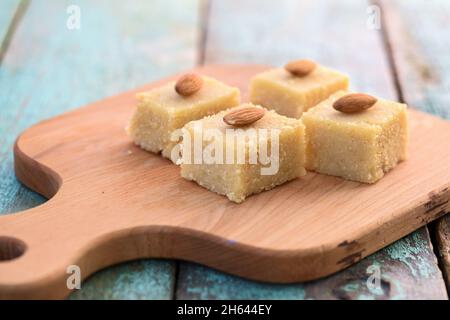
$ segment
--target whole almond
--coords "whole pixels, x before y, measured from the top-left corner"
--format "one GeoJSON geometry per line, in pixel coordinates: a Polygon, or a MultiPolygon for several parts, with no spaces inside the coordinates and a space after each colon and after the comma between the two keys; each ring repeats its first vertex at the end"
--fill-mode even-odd
{"type": "Polygon", "coordinates": [[[249,107],[238,108],[230,111],[223,117],[223,121],[228,124],[237,127],[249,125],[257,121],[262,118],[265,114],[265,109],[252,106],[247,106],[249,107]]]}
{"type": "Polygon", "coordinates": [[[340,98],[334,102],[333,107],[335,110],[345,113],[354,113],[363,111],[373,106],[377,102],[377,98],[374,97],[367,94],[359,93],[351,93],[353,94],[348,94],[340,98]]]}
{"type": "Polygon", "coordinates": [[[294,76],[303,77],[309,74],[315,69],[317,65],[314,61],[304,59],[302,60],[298,60],[292,61],[286,64],[284,68],[294,76]]]}
{"type": "Polygon", "coordinates": [[[199,91],[201,88],[203,84],[203,79],[198,75],[194,73],[189,73],[184,75],[179,78],[175,85],[175,90],[179,95],[187,97],[199,91]]]}

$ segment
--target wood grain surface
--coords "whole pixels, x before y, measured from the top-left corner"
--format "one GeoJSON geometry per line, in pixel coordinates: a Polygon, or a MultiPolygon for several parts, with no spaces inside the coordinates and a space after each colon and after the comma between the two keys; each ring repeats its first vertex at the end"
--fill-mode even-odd
{"type": "MultiPolygon", "coordinates": [[[[317,279],[348,267],[377,250],[444,214],[450,205],[450,164],[445,160],[450,154],[443,141],[435,141],[435,134],[450,140],[450,124],[435,117],[410,110],[411,154],[415,155],[373,185],[358,184],[334,177],[310,173],[306,177],[249,198],[243,204],[235,204],[180,177],[178,168],[169,161],[135,147],[124,132],[123,125],[130,118],[136,104],[133,91],[88,106],[43,122],[26,130],[18,139],[15,146],[15,173],[23,183],[51,200],[39,207],[14,215],[0,217],[1,230],[0,247],[4,262],[0,264],[0,297],[59,298],[68,293],[66,268],[71,265],[79,265],[83,278],[103,267],[123,261],[146,257],[177,258],[199,262],[221,270],[251,279],[278,282],[290,282],[317,279]],[[430,154],[441,160],[432,170],[428,166],[430,154]]],[[[196,71],[219,79],[240,88],[245,98],[250,77],[267,68],[258,66],[207,66],[196,71]]],[[[165,79],[145,87],[147,89],[169,81],[165,79]]]]}
{"type": "MultiPolygon", "coordinates": [[[[243,62],[254,62],[282,65],[291,59],[302,57],[312,58],[322,63],[346,72],[351,76],[351,85],[353,89],[377,94],[387,98],[396,100],[400,98],[396,88],[393,68],[390,64],[382,29],[369,29],[367,25],[374,3],[367,1],[333,1],[329,0],[311,1],[233,1],[210,1],[206,35],[204,61],[208,63],[243,62]],[[335,39],[352,39],[343,45],[335,39]],[[235,27],[229,28],[230,23],[235,27]]],[[[356,299],[414,299],[418,298],[443,299],[447,298],[444,282],[434,254],[428,231],[423,228],[388,248],[377,253],[369,266],[365,261],[330,277],[329,281],[312,282],[308,284],[308,299],[341,299],[345,297],[356,299]],[[374,291],[368,290],[366,282],[371,273],[368,267],[380,265],[382,281],[389,284],[389,289],[374,291]]],[[[236,287],[240,288],[238,296],[250,297],[256,295],[262,298],[301,298],[295,292],[300,288],[306,289],[301,283],[294,287],[263,285],[266,290],[261,290],[261,284],[243,280],[203,268],[197,270],[195,265],[181,263],[176,297],[195,298],[207,296],[212,298],[229,299],[236,297],[236,287]]]]}

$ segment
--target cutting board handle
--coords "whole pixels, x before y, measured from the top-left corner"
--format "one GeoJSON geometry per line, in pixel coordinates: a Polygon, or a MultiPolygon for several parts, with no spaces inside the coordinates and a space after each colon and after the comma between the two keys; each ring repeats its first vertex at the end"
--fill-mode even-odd
{"type": "Polygon", "coordinates": [[[57,196],[42,205],[25,211],[0,217],[0,298],[50,298],[60,296],[63,289],[61,285],[64,275],[65,266],[71,261],[64,260],[67,255],[60,255],[58,251],[61,245],[61,235],[64,231],[64,226],[49,219],[57,218],[59,213],[59,207],[54,205],[59,201],[57,196]],[[47,296],[53,291],[55,292],[55,296],[47,296]]]}
{"type": "Polygon", "coordinates": [[[76,194],[80,191],[80,180],[75,183],[65,182],[59,174],[23,153],[20,147],[21,137],[18,137],[14,149],[16,177],[28,187],[50,199],[40,206],[12,214],[0,216],[0,299],[55,298],[62,298],[78,287],[77,283],[99,269],[118,262],[136,258],[142,254],[134,249],[133,242],[125,241],[129,247],[124,246],[120,247],[120,242],[130,233],[125,228],[116,233],[106,221],[104,226],[96,224],[97,233],[89,232],[87,226],[94,224],[95,218],[102,210],[107,215],[105,208],[100,208],[94,196],[91,202],[80,202],[76,194]]]}
{"type": "Polygon", "coordinates": [[[92,205],[88,207],[76,205],[74,196],[69,200],[66,192],[62,189],[50,200],[42,205],[25,211],[0,217],[0,299],[59,299],[68,296],[71,291],[79,288],[78,284],[92,273],[102,268],[121,262],[154,255],[164,255],[164,253],[153,250],[156,246],[152,246],[152,241],[160,241],[161,229],[154,226],[143,227],[139,229],[125,226],[119,230],[114,228],[110,222],[95,226],[98,232],[94,233],[87,227],[93,223],[81,215],[79,219],[73,216],[73,210],[80,210],[94,217],[101,213],[102,208],[92,205]],[[72,215],[68,218],[67,211],[72,211],[72,215]],[[149,238],[155,239],[150,242],[149,238]]]}
{"type": "Polygon", "coordinates": [[[68,288],[64,286],[64,278],[68,277],[65,272],[67,264],[76,262],[72,249],[76,249],[76,244],[72,243],[71,248],[62,254],[59,250],[63,249],[64,234],[70,225],[70,221],[64,221],[65,214],[73,201],[73,197],[64,197],[68,194],[62,186],[62,177],[54,171],[25,154],[20,147],[23,134],[16,141],[14,148],[14,167],[17,178],[29,188],[41,194],[50,200],[40,206],[12,214],[0,216],[0,298],[60,298],[68,294],[68,288]]]}

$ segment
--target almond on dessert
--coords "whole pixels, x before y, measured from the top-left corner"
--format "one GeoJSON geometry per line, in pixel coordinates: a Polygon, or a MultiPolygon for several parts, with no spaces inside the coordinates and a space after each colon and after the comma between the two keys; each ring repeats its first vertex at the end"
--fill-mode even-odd
{"type": "Polygon", "coordinates": [[[194,181],[200,185],[216,193],[227,196],[229,200],[239,203],[245,200],[249,195],[259,193],[306,174],[304,167],[305,155],[304,126],[300,120],[289,118],[255,105],[248,103],[199,120],[188,123],[183,129],[183,156],[181,164],[181,174],[183,178],[194,181]]]}
{"type": "Polygon", "coordinates": [[[348,76],[344,74],[317,64],[313,61],[309,60],[296,60],[290,62],[283,68],[277,68],[269,70],[259,74],[252,78],[250,86],[250,101],[255,104],[258,104],[268,109],[273,109],[279,114],[294,118],[300,118],[304,112],[318,103],[327,98],[333,93],[340,90],[347,90],[349,82],[348,76]]]}
{"type": "Polygon", "coordinates": [[[320,173],[342,177],[346,179],[366,183],[374,183],[380,179],[399,162],[407,158],[408,130],[408,122],[407,105],[378,98],[364,94],[339,91],[305,113],[302,118],[304,124],[306,128],[307,143],[306,152],[306,168],[320,173]]]}
{"type": "Polygon", "coordinates": [[[132,140],[143,149],[156,153],[162,152],[163,156],[175,162],[176,158],[172,158],[172,151],[179,141],[172,133],[190,121],[200,119],[207,115],[211,115],[239,104],[240,100],[240,94],[238,89],[224,84],[212,78],[191,73],[182,76],[175,82],[170,82],[165,85],[137,95],[138,104],[127,131],[132,140]]]}

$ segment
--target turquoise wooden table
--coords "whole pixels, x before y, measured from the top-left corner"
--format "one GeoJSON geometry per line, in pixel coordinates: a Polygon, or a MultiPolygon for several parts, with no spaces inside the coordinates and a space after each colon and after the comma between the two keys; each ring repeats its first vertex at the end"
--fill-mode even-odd
{"type": "MultiPolygon", "coordinates": [[[[448,25],[450,14],[450,2],[443,0],[334,1],[330,0],[306,1],[235,0],[231,1],[171,0],[134,1],[42,0],[37,1],[1,0],[0,9],[0,213],[8,214],[41,204],[46,200],[23,186],[16,180],[13,170],[12,146],[19,133],[38,121],[189,68],[206,63],[258,63],[281,65],[292,58],[307,57],[349,73],[355,89],[406,102],[411,106],[450,119],[450,32],[448,25]]],[[[447,299],[450,286],[450,217],[445,217],[430,225],[424,227],[338,274],[313,282],[284,285],[269,284],[249,281],[188,262],[159,260],[144,260],[122,264],[98,272],[84,282],[81,289],[71,294],[70,299],[392,299],[447,299]]]]}

